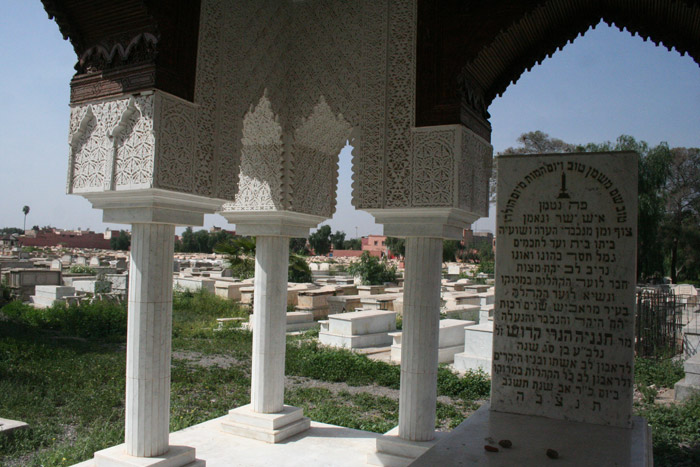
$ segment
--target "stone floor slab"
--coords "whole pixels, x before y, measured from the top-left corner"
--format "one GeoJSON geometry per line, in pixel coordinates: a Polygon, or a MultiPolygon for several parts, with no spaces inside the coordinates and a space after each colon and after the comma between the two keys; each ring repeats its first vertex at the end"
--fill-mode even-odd
{"type": "MultiPolygon", "coordinates": [[[[229,417],[227,415],[170,434],[171,445],[183,445],[196,448],[197,459],[205,461],[207,467],[234,467],[238,466],[255,467],[283,466],[296,467],[322,466],[327,467],[355,467],[365,465],[368,453],[375,451],[376,441],[380,434],[360,431],[311,421],[311,428],[280,443],[272,444],[252,439],[236,436],[221,430],[221,424],[229,417]]],[[[76,465],[76,467],[95,467],[94,458],[76,465]]]]}

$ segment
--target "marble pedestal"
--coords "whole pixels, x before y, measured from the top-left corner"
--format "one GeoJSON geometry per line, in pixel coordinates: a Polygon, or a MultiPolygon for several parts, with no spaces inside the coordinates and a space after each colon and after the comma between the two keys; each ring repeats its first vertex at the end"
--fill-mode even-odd
{"type": "Polygon", "coordinates": [[[227,432],[239,436],[246,437],[269,443],[277,443],[306,430],[310,427],[310,419],[303,416],[303,409],[285,405],[282,411],[268,414],[255,412],[249,404],[231,410],[227,419],[222,422],[222,429],[227,432]]]}
{"type": "Polygon", "coordinates": [[[387,433],[376,439],[376,451],[368,454],[367,461],[368,465],[399,467],[411,465],[414,460],[422,455],[442,439],[447,433],[436,432],[434,439],[427,441],[411,441],[398,437],[399,427],[395,427],[387,433]]]}
{"type": "Polygon", "coordinates": [[[564,466],[627,466],[641,467],[653,465],[651,430],[643,418],[633,416],[631,429],[552,419],[541,417],[490,411],[488,402],[411,465],[415,467],[427,467],[455,465],[454,459],[459,459],[462,465],[520,466],[524,467],[549,465],[564,466]],[[506,439],[512,442],[512,448],[500,447],[497,442],[506,439]],[[558,459],[551,459],[546,454],[548,449],[554,449],[558,454],[558,459]],[[483,448],[486,443],[498,448],[498,452],[489,452],[483,448]]]}

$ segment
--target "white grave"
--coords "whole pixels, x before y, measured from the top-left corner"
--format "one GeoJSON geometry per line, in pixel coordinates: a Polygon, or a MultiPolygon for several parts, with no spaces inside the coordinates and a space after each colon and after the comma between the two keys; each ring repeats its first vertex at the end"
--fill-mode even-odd
{"type": "Polygon", "coordinates": [[[493,321],[487,321],[473,326],[465,327],[463,331],[464,335],[464,342],[463,351],[454,356],[454,368],[459,371],[478,370],[482,370],[488,374],[491,374],[493,347],[493,321]]]}
{"type": "Polygon", "coordinates": [[[700,394],[700,352],[684,362],[685,377],[675,384],[675,400],[680,401],[685,400],[695,394],[700,394]]]}
{"type": "MultiPolygon", "coordinates": [[[[443,363],[452,362],[458,352],[463,351],[465,335],[464,330],[465,326],[473,326],[476,322],[456,319],[442,319],[439,324],[438,362],[443,363]]],[[[401,363],[401,354],[402,332],[394,332],[390,334],[393,339],[390,356],[392,362],[401,363]]]]}
{"type": "Polygon", "coordinates": [[[57,302],[64,303],[66,297],[75,295],[75,288],[67,286],[45,285],[37,285],[35,288],[35,294],[30,297],[31,302],[35,308],[48,308],[52,306],[57,302]]]}
{"type": "Polygon", "coordinates": [[[319,342],[324,345],[351,349],[371,347],[389,346],[393,340],[389,333],[396,330],[396,312],[381,310],[364,310],[328,316],[328,321],[321,321],[321,330],[319,334],[319,342]]]}

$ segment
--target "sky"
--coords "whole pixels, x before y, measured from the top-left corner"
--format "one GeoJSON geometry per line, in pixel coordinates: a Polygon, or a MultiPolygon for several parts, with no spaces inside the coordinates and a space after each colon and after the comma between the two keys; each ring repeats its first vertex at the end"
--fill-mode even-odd
{"type": "MultiPolygon", "coordinates": [[[[604,142],[626,133],[654,145],[665,140],[670,146],[700,147],[700,67],[689,57],[601,24],[521,76],[490,107],[494,153],[516,145],[518,136],[526,132],[539,130],[570,143],[604,142]]],[[[0,61],[0,222],[0,227],[23,227],[22,207],[28,204],[27,228],[36,225],[97,230],[126,228],[120,225],[102,223],[101,211],[93,209],[83,197],[65,194],[68,157],[69,85],[76,57],[69,42],[64,41],[54,21],[49,20],[39,0],[1,0],[0,9],[0,61]]],[[[346,232],[348,238],[383,232],[368,214],[351,207],[351,149],[348,145],[340,154],[337,211],[329,223],[332,229],[346,232]]],[[[218,215],[206,215],[204,227],[234,228],[218,215]]],[[[490,217],[479,220],[474,226],[475,230],[494,230],[493,205],[490,217]]]]}

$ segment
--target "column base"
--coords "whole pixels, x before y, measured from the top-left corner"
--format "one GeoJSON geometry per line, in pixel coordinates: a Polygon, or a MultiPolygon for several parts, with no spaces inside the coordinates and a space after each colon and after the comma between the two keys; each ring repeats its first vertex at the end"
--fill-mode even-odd
{"type": "Polygon", "coordinates": [[[398,426],[376,439],[376,452],[368,454],[367,461],[368,465],[400,467],[407,466],[441,440],[446,433],[439,432],[435,432],[435,439],[428,441],[411,441],[400,438],[398,434],[399,429],[398,426]]]}
{"type": "Polygon", "coordinates": [[[153,457],[137,457],[126,454],[126,450],[125,443],[109,448],[94,453],[95,467],[186,467],[203,467],[207,464],[204,460],[196,459],[195,448],[184,446],[170,446],[167,452],[161,455],[153,457]]]}
{"type": "Polygon", "coordinates": [[[278,443],[292,436],[302,432],[310,428],[310,419],[303,416],[303,409],[285,405],[281,412],[268,414],[254,412],[250,404],[230,410],[228,420],[222,422],[222,429],[226,432],[239,436],[250,438],[273,444],[278,443]]]}

